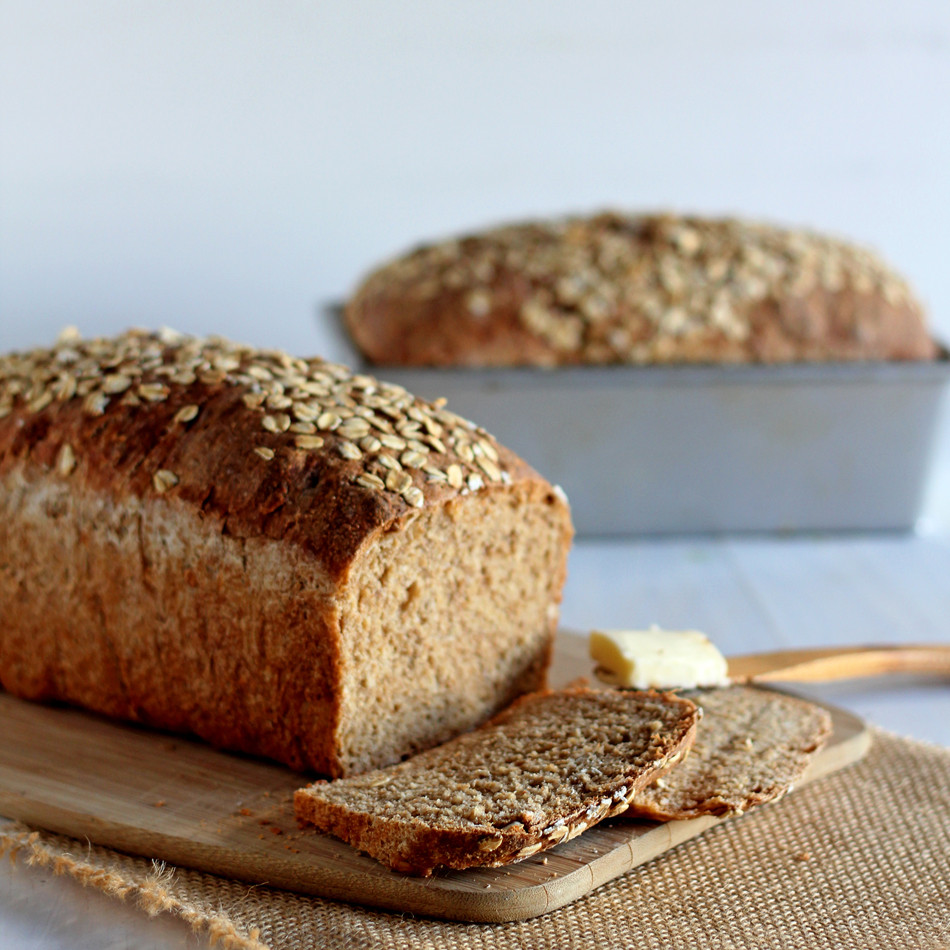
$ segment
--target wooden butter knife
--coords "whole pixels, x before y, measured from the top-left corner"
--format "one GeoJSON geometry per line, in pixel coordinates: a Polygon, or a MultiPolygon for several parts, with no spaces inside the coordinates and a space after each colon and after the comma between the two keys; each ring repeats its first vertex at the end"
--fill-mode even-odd
{"type": "MultiPolygon", "coordinates": [[[[876,676],[891,673],[912,673],[950,676],[950,644],[909,644],[793,649],[763,652],[727,657],[729,678],[735,683],[762,682],[817,682],[876,676]]],[[[575,680],[581,671],[591,669],[591,662],[587,652],[587,641],[579,634],[562,631],[558,638],[550,678],[552,685],[559,686],[575,680]]]]}
{"type": "Polygon", "coordinates": [[[736,683],[784,681],[793,682],[816,682],[876,676],[889,673],[920,673],[938,675],[950,675],[950,644],[915,644],[911,645],[868,645],[864,646],[785,650],[727,657],[729,678],[736,683]]]}

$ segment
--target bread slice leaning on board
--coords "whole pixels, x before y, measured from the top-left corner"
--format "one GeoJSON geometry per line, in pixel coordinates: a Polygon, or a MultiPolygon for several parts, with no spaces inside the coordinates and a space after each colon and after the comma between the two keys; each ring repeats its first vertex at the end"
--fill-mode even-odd
{"type": "Polygon", "coordinates": [[[317,783],[295,793],[295,811],[298,818],[341,838],[397,871],[426,876],[439,866],[461,869],[476,866],[496,867],[520,860],[575,837],[604,819],[624,812],[638,791],[675,766],[692,744],[700,712],[692,702],[668,693],[571,689],[525,696],[480,728],[392,767],[337,781],[317,783]]]}
{"type": "Polygon", "coordinates": [[[520,695],[545,684],[572,530],[564,495],[475,425],[395,387],[324,361],[173,333],[134,331],[115,338],[84,340],[67,333],[53,347],[0,357],[0,685],[23,698],[64,701],[116,717],[197,735],[221,747],[264,755],[298,768],[338,776],[393,762],[476,727],[520,695]]]}

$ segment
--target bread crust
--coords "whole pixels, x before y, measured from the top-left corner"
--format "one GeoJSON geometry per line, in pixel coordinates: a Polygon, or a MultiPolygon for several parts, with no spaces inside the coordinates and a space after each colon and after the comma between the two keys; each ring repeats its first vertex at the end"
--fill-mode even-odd
{"type": "Polygon", "coordinates": [[[360,284],[345,308],[345,321],[354,340],[369,360],[380,365],[483,366],[685,363],[712,363],[931,359],[938,351],[926,328],[923,308],[903,279],[866,249],[822,235],[736,220],[669,215],[623,215],[611,212],[590,217],[514,225],[420,248],[377,269],[360,284]]]}
{"type": "MultiPolygon", "coordinates": [[[[34,412],[29,398],[0,396],[0,477],[28,461],[44,470],[58,471],[63,446],[70,445],[76,461],[68,476],[72,485],[116,499],[134,496],[176,498],[217,522],[231,538],[264,537],[305,548],[334,583],[343,580],[361,546],[416,509],[399,492],[369,489],[356,480],[366,472],[366,456],[349,460],[338,451],[348,440],[332,430],[316,430],[325,443],[319,450],[300,450],[296,444],[297,433],[267,431],[261,421],[283,410],[249,409],[243,398],[262,394],[259,389],[213,369],[216,354],[267,368],[273,362],[249,347],[233,348],[216,339],[202,349],[209,373],[189,384],[178,384],[153,370],[136,377],[136,385],[113,397],[102,413],[89,412],[83,398],[56,399],[34,412]],[[160,400],[135,403],[126,397],[147,386],[162,386],[168,391],[160,400]],[[171,472],[178,482],[163,491],[156,490],[155,477],[161,471],[171,472]],[[197,406],[198,415],[188,423],[175,420],[189,406],[197,406]],[[260,456],[258,447],[273,452],[271,459],[260,456]]],[[[459,422],[477,441],[492,446],[499,459],[496,467],[509,475],[504,484],[533,482],[550,492],[550,487],[529,466],[483,431],[441,409],[445,419],[459,422]]],[[[422,469],[406,470],[421,493],[425,504],[436,505],[470,491],[467,486],[429,480],[422,469]]],[[[55,356],[68,346],[24,355],[40,365],[35,375],[45,377],[45,389],[38,386],[33,405],[54,389],[55,382],[70,365],[57,366],[55,356]]],[[[132,333],[116,341],[98,341],[106,361],[117,358],[116,347],[125,339],[129,363],[138,358],[137,352],[158,338],[132,333]]],[[[430,456],[445,467],[453,463],[463,469],[463,480],[474,476],[487,483],[483,469],[453,452],[431,449],[430,456]]],[[[172,365],[180,344],[173,342],[159,346],[167,365],[172,365]]],[[[0,364],[0,379],[18,378],[9,358],[0,364]]],[[[343,368],[317,360],[308,363],[317,370],[326,365],[341,373],[343,368]]],[[[420,409],[428,404],[409,396],[409,405],[420,409]]],[[[384,447],[378,454],[398,455],[405,449],[386,452],[384,447]]],[[[123,375],[105,371],[99,376],[123,375]]]]}
{"type": "MultiPolygon", "coordinates": [[[[505,497],[515,505],[540,506],[554,514],[554,543],[563,553],[539,599],[558,589],[534,648],[537,656],[499,692],[493,707],[543,682],[571,531],[565,502],[539,475],[478,428],[442,409],[331,364],[171,334],[134,332],[115,339],[82,342],[69,336],[54,347],[0,359],[0,685],[19,696],[68,701],[111,715],[196,734],[221,746],[271,756],[292,766],[335,776],[355,767],[341,752],[341,693],[347,685],[339,624],[352,572],[376,545],[429,513],[505,497]]],[[[415,747],[388,749],[378,761],[393,761],[415,747]]]]}

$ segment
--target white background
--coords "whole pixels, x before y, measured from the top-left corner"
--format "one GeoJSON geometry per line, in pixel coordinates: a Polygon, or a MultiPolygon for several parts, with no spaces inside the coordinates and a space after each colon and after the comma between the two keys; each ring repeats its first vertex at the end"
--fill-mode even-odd
{"type": "MultiPolygon", "coordinates": [[[[948,0],[683,0],[666,3],[549,0],[270,2],[239,0],[0,0],[0,351],[49,342],[63,324],[76,324],[88,335],[160,324],[333,357],[335,341],[315,320],[322,303],[346,295],[364,270],[415,242],[504,220],[607,207],[734,213],[827,230],[876,247],[909,277],[927,303],[939,333],[950,338],[950,7],[948,0]]],[[[578,628],[642,618],[704,626],[729,649],[873,640],[945,639],[947,543],[924,539],[816,542],[592,547],[575,548],[564,621],[578,628]]],[[[196,947],[183,924],[146,916],[62,879],[23,870],[0,873],[0,945],[33,950],[86,947],[196,947]]],[[[945,686],[843,687],[823,694],[887,726],[947,743],[945,686]]],[[[950,491],[929,508],[950,525],[950,491]]],[[[950,482],[950,439],[937,475],[950,482]]]]}
{"type": "Polygon", "coordinates": [[[347,293],[366,268],[418,241],[503,220],[612,206],[735,213],[828,230],[876,247],[908,275],[930,307],[939,330],[950,336],[950,7],[946,0],[824,0],[649,3],[612,0],[484,0],[476,4],[420,0],[335,2],[0,0],[0,343],[4,349],[49,341],[68,322],[91,334],[159,324],[333,356],[333,342],[314,323],[319,304],[347,293]]]}

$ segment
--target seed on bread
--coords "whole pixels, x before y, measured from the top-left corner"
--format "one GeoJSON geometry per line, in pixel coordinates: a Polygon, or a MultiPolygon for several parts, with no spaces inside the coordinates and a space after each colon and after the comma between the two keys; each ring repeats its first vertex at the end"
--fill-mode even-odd
{"type": "Polygon", "coordinates": [[[385,487],[391,491],[402,494],[413,485],[413,479],[409,474],[403,471],[395,469],[390,469],[385,480],[385,487]]]}
{"type": "Polygon", "coordinates": [[[376,491],[382,491],[386,489],[386,484],[377,476],[368,472],[363,472],[355,478],[356,483],[376,491]]]}
{"type": "Polygon", "coordinates": [[[77,462],[76,456],[72,446],[68,443],[64,443],[61,447],[58,453],[56,463],[56,470],[61,476],[66,477],[70,475],[75,469],[77,462]]]}
{"type": "Polygon", "coordinates": [[[168,392],[168,388],[160,383],[152,383],[150,384],[143,384],[138,386],[136,393],[139,397],[150,402],[160,402],[167,398],[168,392]]]}
{"type": "Polygon", "coordinates": [[[291,423],[291,417],[284,413],[280,413],[273,415],[265,415],[262,419],[262,428],[271,433],[281,433],[289,430],[291,423]]]}
{"type": "Polygon", "coordinates": [[[421,508],[424,503],[424,495],[421,489],[414,486],[406,489],[400,493],[402,498],[412,507],[417,508],[421,508]]]}
{"type": "Polygon", "coordinates": [[[103,381],[103,392],[110,395],[114,395],[124,393],[132,384],[132,380],[128,375],[120,374],[112,374],[105,377],[103,381]]]}
{"type": "Polygon", "coordinates": [[[103,392],[97,391],[91,391],[85,397],[83,401],[83,408],[89,415],[98,416],[103,415],[109,404],[109,396],[103,392]]]}
{"type": "Polygon", "coordinates": [[[200,411],[200,407],[194,404],[188,404],[179,409],[174,416],[174,422],[179,423],[186,423],[194,420],[198,415],[200,411]]]}
{"type": "Polygon", "coordinates": [[[340,454],[343,458],[356,461],[362,459],[363,455],[358,446],[351,442],[344,439],[339,442],[337,447],[340,454]]]}
{"type": "Polygon", "coordinates": [[[153,484],[157,492],[163,493],[179,484],[179,478],[177,474],[170,470],[166,469],[160,469],[153,475],[153,484]]]}
{"type": "Polygon", "coordinates": [[[294,441],[297,448],[305,450],[314,450],[322,448],[325,442],[324,438],[320,436],[311,434],[301,434],[296,437],[294,441]]]}

